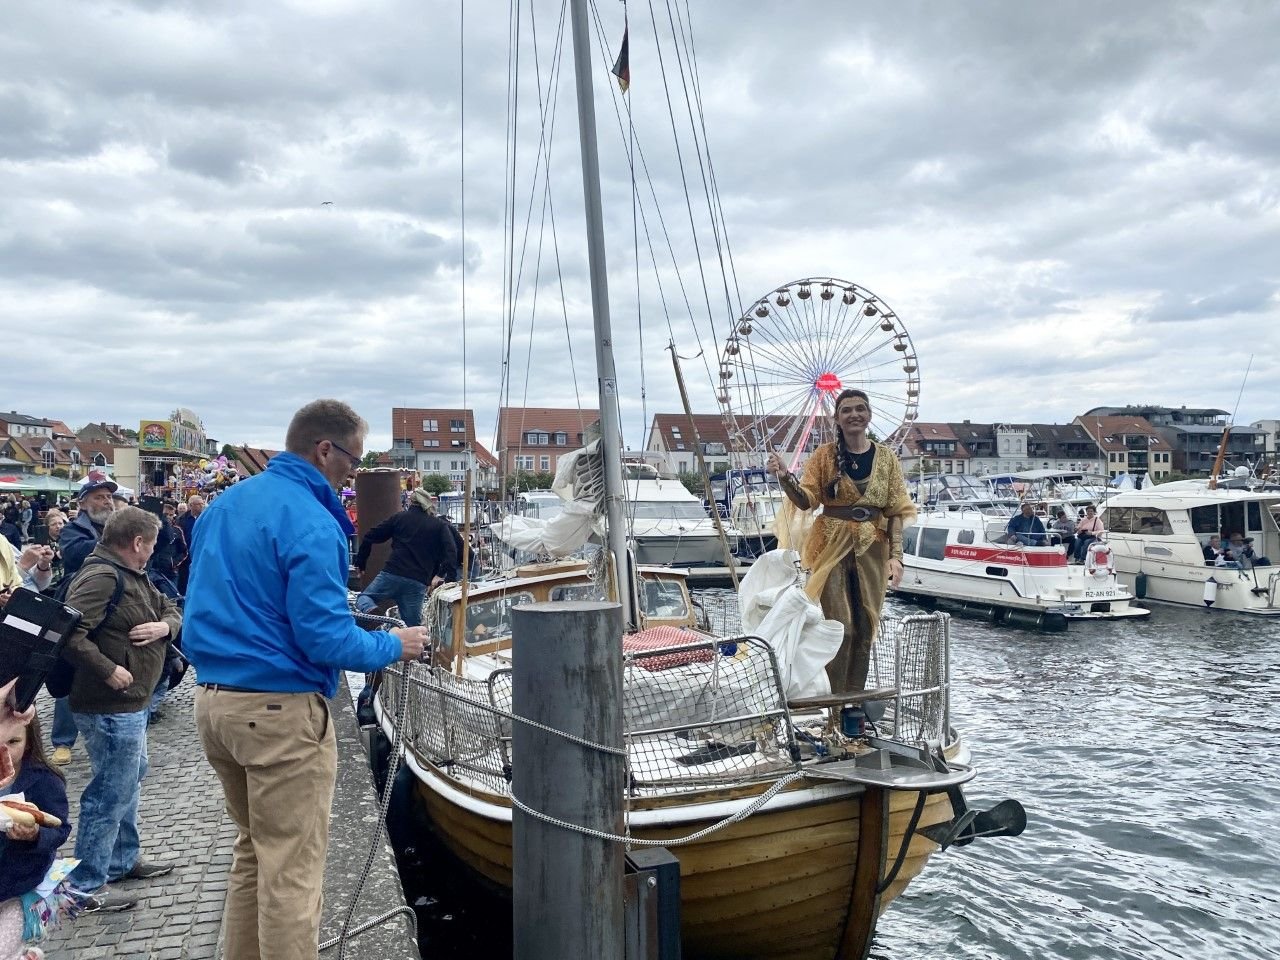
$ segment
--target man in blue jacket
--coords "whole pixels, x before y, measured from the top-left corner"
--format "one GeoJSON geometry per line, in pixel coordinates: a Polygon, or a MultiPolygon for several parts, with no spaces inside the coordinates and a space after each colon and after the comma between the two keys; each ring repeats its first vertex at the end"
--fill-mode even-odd
{"type": "Polygon", "coordinates": [[[1024,501],[1021,505],[1020,512],[1011,518],[1007,525],[1008,542],[1021,544],[1027,546],[1047,546],[1047,536],[1043,524],[1035,514],[1031,503],[1024,501]]]}
{"type": "Polygon", "coordinates": [[[288,428],[284,453],[273,458],[264,473],[232,486],[204,510],[193,545],[184,621],[184,650],[197,672],[196,717],[205,753],[223,785],[227,811],[238,827],[223,924],[227,960],[316,960],[329,816],[336,774],[336,741],[325,697],[336,695],[341,670],[368,672],[421,656],[427,632],[420,626],[375,633],[357,627],[347,605],[348,539],[354,530],[335,492],[360,462],[368,426],[347,404],[334,400],[316,400],[296,412],[288,428]]]}

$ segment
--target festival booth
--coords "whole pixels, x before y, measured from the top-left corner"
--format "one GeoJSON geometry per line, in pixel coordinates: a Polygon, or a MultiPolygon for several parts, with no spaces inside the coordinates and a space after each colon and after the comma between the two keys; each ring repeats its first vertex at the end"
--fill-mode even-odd
{"type": "Polygon", "coordinates": [[[210,457],[204,428],[198,417],[189,409],[179,408],[166,420],[142,420],[139,426],[138,459],[138,486],[144,495],[184,499],[195,494],[205,495],[228,486],[240,477],[224,456],[210,457]]]}

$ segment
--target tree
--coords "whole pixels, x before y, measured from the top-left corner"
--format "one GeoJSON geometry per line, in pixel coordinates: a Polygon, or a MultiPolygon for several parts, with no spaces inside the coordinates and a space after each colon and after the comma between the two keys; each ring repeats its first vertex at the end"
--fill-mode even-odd
{"type": "Polygon", "coordinates": [[[63,479],[67,479],[69,476],[69,472],[67,468],[59,466],[60,467],[54,467],[50,472],[51,476],[63,479]]]}
{"type": "Polygon", "coordinates": [[[237,461],[240,459],[236,450],[236,448],[229,444],[224,444],[221,449],[220,454],[229,461],[237,461]]]}
{"type": "Polygon", "coordinates": [[[678,479],[690,493],[700,498],[705,497],[705,491],[704,480],[702,474],[696,471],[682,471],[678,473],[678,479]]]}
{"type": "Polygon", "coordinates": [[[550,489],[554,480],[554,474],[547,472],[534,473],[523,471],[518,471],[505,479],[506,491],[509,496],[519,492],[550,489]]]}
{"type": "Polygon", "coordinates": [[[421,488],[433,494],[438,494],[454,490],[453,484],[447,476],[436,473],[431,473],[423,476],[420,483],[421,488]]]}
{"type": "Polygon", "coordinates": [[[361,466],[365,468],[374,468],[378,466],[378,462],[383,453],[378,451],[367,451],[361,460],[361,466]]]}

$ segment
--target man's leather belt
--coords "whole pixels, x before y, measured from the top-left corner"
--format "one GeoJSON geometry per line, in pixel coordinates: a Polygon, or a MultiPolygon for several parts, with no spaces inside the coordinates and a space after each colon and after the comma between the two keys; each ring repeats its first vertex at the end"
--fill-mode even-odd
{"type": "Polygon", "coordinates": [[[261,694],[278,693],[280,691],[268,691],[249,688],[227,684],[213,683],[199,683],[196,685],[212,691],[224,692],[261,694]]]}
{"type": "Polygon", "coordinates": [[[826,505],[823,509],[823,515],[838,519],[865,522],[878,520],[882,515],[882,510],[876,507],[864,506],[852,506],[826,505]]]}

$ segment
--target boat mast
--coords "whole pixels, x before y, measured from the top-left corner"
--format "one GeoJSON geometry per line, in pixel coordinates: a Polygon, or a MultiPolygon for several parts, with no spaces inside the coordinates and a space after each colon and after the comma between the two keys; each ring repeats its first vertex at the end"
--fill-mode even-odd
{"type": "Polygon", "coordinates": [[[591,74],[591,52],[587,0],[571,0],[575,76],[582,165],[601,424],[601,442],[604,470],[608,547],[614,559],[618,601],[621,605],[624,625],[629,628],[637,625],[631,593],[632,578],[628,558],[624,487],[616,373],[612,347],[593,90],[591,74]]]}

